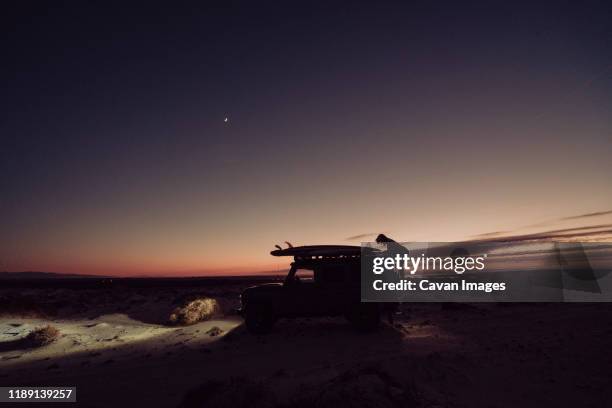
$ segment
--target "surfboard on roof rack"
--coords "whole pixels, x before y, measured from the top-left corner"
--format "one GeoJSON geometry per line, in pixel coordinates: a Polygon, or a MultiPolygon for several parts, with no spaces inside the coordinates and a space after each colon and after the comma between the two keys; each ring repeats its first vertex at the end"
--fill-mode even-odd
{"type": "Polygon", "coordinates": [[[309,246],[290,247],[283,249],[279,249],[271,251],[271,255],[276,256],[292,256],[300,258],[315,257],[356,257],[361,255],[363,249],[369,250],[369,248],[363,248],[360,246],[338,245],[313,245],[309,246]]]}

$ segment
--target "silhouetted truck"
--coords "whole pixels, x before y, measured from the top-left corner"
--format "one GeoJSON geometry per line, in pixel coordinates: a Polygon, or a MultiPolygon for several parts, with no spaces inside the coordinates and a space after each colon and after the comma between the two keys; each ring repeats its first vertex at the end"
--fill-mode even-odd
{"type": "Polygon", "coordinates": [[[381,313],[385,311],[390,313],[396,304],[364,303],[360,301],[361,246],[318,245],[312,246],[291,247],[272,251],[272,256],[294,256],[294,261],[283,283],[264,284],[248,288],[241,295],[241,313],[245,319],[247,329],[254,333],[264,333],[270,331],[276,321],[280,318],[289,318],[327,316],[345,316],[357,328],[363,330],[372,330],[378,327],[381,313]]]}

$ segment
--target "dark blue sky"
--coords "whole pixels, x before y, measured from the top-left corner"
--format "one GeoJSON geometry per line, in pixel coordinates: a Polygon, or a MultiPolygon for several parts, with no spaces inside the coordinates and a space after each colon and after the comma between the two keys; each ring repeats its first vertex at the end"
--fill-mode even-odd
{"type": "Polygon", "coordinates": [[[29,1],[3,13],[3,51],[1,148],[0,257],[7,269],[43,269],[123,273],[193,271],[266,264],[266,251],[276,242],[291,240],[299,243],[342,242],[346,237],[372,231],[390,231],[407,240],[449,240],[573,214],[608,209],[612,196],[609,180],[612,125],[612,12],[607,2],[540,3],[490,2],[465,4],[433,2],[371,4],[217,3],[218,7],[144,3],[138,6],[29,1]],[[233,258],[227,248],[229,240],[242,254],[233,258]]]}

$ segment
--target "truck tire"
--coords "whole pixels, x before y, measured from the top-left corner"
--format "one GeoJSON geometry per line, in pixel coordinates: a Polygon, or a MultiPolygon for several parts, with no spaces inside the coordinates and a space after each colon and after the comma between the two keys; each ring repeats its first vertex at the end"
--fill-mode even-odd
{"type": "Polygon", "coordinates": [[[347,317],[353,326],[360,331],[374,331],[380,326],[380,311],[378,305],[374,304],[360,304],[355,306],[353,309],[348,312],[347,317]]]}
{"type": "Polygon", "coordinates": [[[262,334],[270,332],[275,322],[275,317],[270,307],[259,304],[254,304],[246,306],[245,317],[245,323],[248,331],[255,334],[262,334]]]}

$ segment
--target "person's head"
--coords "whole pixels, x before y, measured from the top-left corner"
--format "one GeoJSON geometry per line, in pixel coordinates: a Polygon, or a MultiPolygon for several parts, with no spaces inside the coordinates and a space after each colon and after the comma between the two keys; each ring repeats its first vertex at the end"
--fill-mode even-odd
{"type": "Polygon", "coordinates": [[[390,238],[383,234],[379,234],[376,239],[376,242],[379,243],[384,243],[395,242],[394,240],[390,238]]]}

